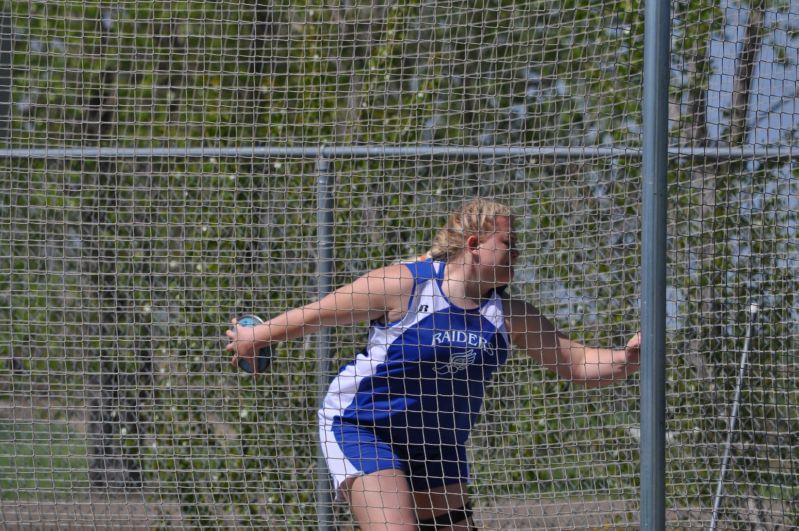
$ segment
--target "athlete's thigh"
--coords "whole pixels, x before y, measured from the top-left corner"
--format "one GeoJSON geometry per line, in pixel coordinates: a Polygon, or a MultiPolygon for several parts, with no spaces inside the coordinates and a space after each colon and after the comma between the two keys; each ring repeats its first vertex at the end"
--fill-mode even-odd
{"type": "Polygon", "coordinates": [[[362,531],[382,530],[401,531],[416,531],[416,517],[414,513],[414,500],[409,483],[404,472],[398,469],[386,469],[349,479],[341,485],[341,490],[350,505],[352,513],[362,531]]]}
{"type": "MultiPolygon", "coordinates": [[[[450,483],[432,489],[428,491],[414,493],[414,501],[416,508],[417,517],[420,522],[449,513],[453,510],[462,508],[469,502],[467,486],[463,483],[450,483]]],[[[457,526],[452,529],[458,529],[457,526]]]]}
{"type": "Polygon", "coordinates": [[[468,493],[469,469],[465,447],[461,445],[429,445],[422,448],[422,451],[412,453],[412,457],[409,461],[409,476],[414,495],[414,500],[417,510],[417,516],[420,523],[436,521],[458,523],[463,520],[464,509],[468,502],[468,493]]]}

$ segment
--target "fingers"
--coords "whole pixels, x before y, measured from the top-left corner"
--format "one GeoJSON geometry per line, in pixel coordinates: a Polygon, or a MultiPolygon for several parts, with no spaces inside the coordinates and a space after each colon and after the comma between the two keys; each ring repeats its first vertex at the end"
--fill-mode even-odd
{"type": "Polygon", "coordinates": [[[233,326],[226,330],[225,334],[229,341],[227,345],[224,346],[225,350],[233,353],[230,363],[234,368],[239,368],[239,360],[243,358],[248,360],[246,349],[246,343],[253,343],[252,339],[249,340],[239,337],[239,328],[237,324],[237,318],[232,318],[231,323],[233,326]],[[245,353],[240,352],[241,347],[245,347],[245,353]]]}
{"type": "Polygon", "coordinates": [[[640,360],[641,350],[641,332],[639,331],[629,340],[627,344],[625,349],[625,353],[626,359],[628,364],[637,366],[640,360]]]}
{"type": "Polygon", "coordinates": [[[238,368],[238,362],[239,356],[236,350],[236,333],[233,328],[226,331],[226,335],[230,341],[225,347],[225,350],[233,352],[233,356],[231,358],[230,363],[234,368],[238,368]]]}
{"type": "Polygon", "coordinates": [[[235,317],[230,320],[231,325],[225,334],[229,341],[225,349],[233,354],[230,361],[231,365],[253,374],[263,371],[269,364],[271,357],[271,350],[267,345],[258,346],[260,342],[256,329],[259,324],[263,324],[263,320],[255,315],[244,315],[240,321],[235,317]]]}
{"type": "MultiPolygon", "coordinates": [[[[236,326],[237,322],[237,318],[234,318],[230,321],[233,326],[227,330],[226,330],[225,334],[231,341],[235,341],[237,336],[236,326]]],[[[231,343],[225,346],[226,350],[234,350],[235,346],[231,343]]]]}
{"type": "Polygon", "coordinates": [[[635,334],[632,337],[628,342],[627,346],[632,348],[636,348],[640,347],[641,339],[641,333],[640,331],[635,334]]]}

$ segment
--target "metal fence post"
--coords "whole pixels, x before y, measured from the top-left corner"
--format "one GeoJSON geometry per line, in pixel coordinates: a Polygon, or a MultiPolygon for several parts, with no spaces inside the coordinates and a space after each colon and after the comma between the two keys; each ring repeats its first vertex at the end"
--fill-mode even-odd
{"type": "MultiPolygon", "coordinates": [[[[332,282],[334,251],[334,233],[333,235],[335,178],[331,160],[324,158],[319,158],[316,165],[317,181],[317,243],[318,255],[317,260],[318,294],[320,298],[333,291],[332,282]]],[[[319,524],[318,529],[325,531],[333,529],[331,486],[325,461],[320,452],[317,465],[317,484],[316,501],[319,524]]],[[[322,328],[318,335],[317,358],[317,392],[319,404],[327,390],[331,353],[331,331],[327,328],[322,328]]]]}
{"type": "Polygon", "coordinates": [[[666,266],[666,205],[668,158],[668,91],[670,56],[670,2],[661,0],[646,0],[644,40],[643,135],[642,296],[641,433],[640,447],[641,463],[641,497],[640,516],[641,530],[665,530],[665,370],[666,266]]]}

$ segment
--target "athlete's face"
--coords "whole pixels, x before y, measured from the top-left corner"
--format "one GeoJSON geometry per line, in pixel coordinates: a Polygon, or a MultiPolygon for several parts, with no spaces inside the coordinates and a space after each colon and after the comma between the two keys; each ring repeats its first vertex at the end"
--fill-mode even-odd
{"type": "Polygon", "coordinates": [[[513,274],[513,267],[518,254],[516,247],[516,237],[512,224],[512,219],[507,216],[498,216],[495,220],[495,230],[486,237],[483,241],[479,242],[476,250],[477,254],[476,258],[481,267],[481,280],[497,285],[505,285],[511,281],[513,274]]]}

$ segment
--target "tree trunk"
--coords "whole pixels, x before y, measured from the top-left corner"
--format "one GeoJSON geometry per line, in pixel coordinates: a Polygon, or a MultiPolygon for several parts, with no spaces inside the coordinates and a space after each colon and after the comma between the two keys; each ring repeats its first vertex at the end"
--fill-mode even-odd
{"type": "MultiPolygon", "coordinates": [[[[102,346],[98,349],[99,371],[90,375],[90,388],[92,392],[89,406],[90,418],[88,427],[90,451],[89,467],[92,486],[106,490],[125,491],[141,487],[142,479],[138,453],[141,447],[140,430],[140,403],[147,399],[146,384],[152,377],[152,356],[148,350],[139,347],[150,332],[143,326],[136,334],[138,340],[132,365],[119,362],[120,345],[102,346]],[[127,445],[124,441],[139,437],[137,444],[127,445]]],[[[96,291],[99,320],[97,324],[102,337],[121,338],[128,332],[124,326],[124,321],[131,317],[133,296],[119,288],[118,275],[117,235],[119,227],[111,224],[106,215],[118,207],[118,167],[114,160],[102,160],[97,163],[94,195],[82,212],[82,232],[89,251],[90,262],[86,264],[96,291]]],[[[116,74],[112,69],[102,73],[100,77],[101,84],[86,102],[81,123],[81,143],[102,146],[105,140],[116,144],[117,120],[117,102],[115,96],[116,74]]],[[[97,53],[104,54],[108,29],[99,18],[97,22],[104,35],[97,53]]],[[[81,162],[80,172],[87,178],[87,170],[81,162]]]]}

